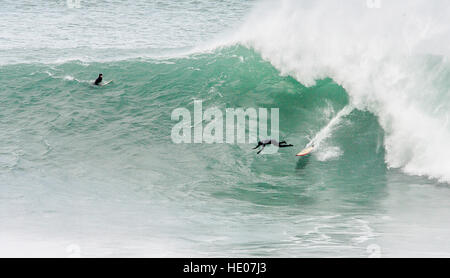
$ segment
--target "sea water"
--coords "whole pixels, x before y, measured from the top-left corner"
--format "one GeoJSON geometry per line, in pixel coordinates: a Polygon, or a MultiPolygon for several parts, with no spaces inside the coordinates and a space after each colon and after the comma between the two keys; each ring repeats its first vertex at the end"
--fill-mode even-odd
{"type": "Polygon", "coordinates": [[[399,257],[450,257],[450,125],[450,66],[449,62],[450,8],[446,0],[370,1],[360,0],[338,1],[211,1],[207,0],[157,1],[86,1],[2,0],[0,11],[0,256],[165,257],[399,257]],[[174,125],[171,115],[176,108],[185,108],[193,112],[195,100],[202,100],[203,109],[252,108],[279,108],[279,137],[295,147],[280,149],[276,154],[256,155],[253,144],[175,144],[170,136],[174,125]],[[296,158],[296,154],[314,138],[320,140],[314,153],[305,158],[296,158]],[[102,72],[105,81],[114,80],[109,86],[97,87],[90,83],[102,72]]]}

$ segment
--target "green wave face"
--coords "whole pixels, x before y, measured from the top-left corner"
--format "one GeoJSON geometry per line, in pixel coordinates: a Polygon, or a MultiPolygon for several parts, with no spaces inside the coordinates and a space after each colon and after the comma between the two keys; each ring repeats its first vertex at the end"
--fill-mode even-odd
{"type": "MultiPolygon", "coordinates": [[[[306,88],[289,76],[280,76],[278,71],[256,53],[243,47],[231,47],[213,53],[166,60],[141,60],[88,64],[73,62],[57,65],[13,65],[2,67],[0,82],[5,85],[1,97],[2,108],[0,112],[2,153],[8,157],[2,163],[1,172],[2,180],[12,188],[31,187],[39,191],[57,192],[94,210],[95,206],[82,197],[91,194],[101,199],[96,201],[120,215],[109,198],[114,198],[127,203],[127,210],[135,213],[132,219],[158,216],[181,210],[189,214],[206,215],[212,208],[224,222],[228,211],[233,215],[243,210],[250,216],[259,217],[261,210],[268,219],[280,218],[281,223],[287,223],[291,214],[310,215],[344,214],[379,209],[377,203],[384,194],[387,180],[382,144],[383,134],[375,116],[368,112],[354,110],[337,125],[312,156],[300,160],[295,156],[336,114],[348,104],[348,96],[342,88],[329,79],[321,80],[314,87],[306,88]],[[275,155],[256,155],[252,144],[174,144],[170,138],[172,127],[178,122],[170,120],[173,109],[184,107],[193,112],[193,99],[203,99],[203,108],[216,107],[223,111],[227,108],[279,108],[280,137],[296,147],[281,150],[275,155]],[[99,87],[90,84],[98,72],[103,72],[105,80],[115,80],[107,86],[99,87]],[[149,207],[141,212],[134,211],[141,207],[144,200],[149,201],[149,207]]],[[[62,200],[45,195],[50,201],[44,205],[50,211],[59,211],[62,200]]],[[[246,255],[270,255],[262,250],[256,250],[246,255]]],[[[179,220],[175,226],[183,230],[187,220],[179,220]]],[[[236,245],[244,233],[230,243],[236,245]]],[[[55,212],[57,220],[66,213],[55,212]]],[[[243,220],[237,216],[233,226],[243,220]]],[[[102,217],[93,211],[92,218],[102,217]]]]}
{"type": "MultiPolygon", "coordinates": [[[[327,180],[337,187],[348,184],[365,184],[367,179],[350,175],[362,167],[370,172],[364,176],[371,176],[371,171],[377,171],[376,176],[383,175],[385,170],[382,146],[383,134],[375,116],[367,112],[353,111],[328,136],[314,157],[299,161],[295,156],[333,117],[349,103],[346,91],[329,79],[319,81],[315,87],[306,88],[290,77],[282,76],[256,53],[243,47],[231,47],[212,53],[176,59],[83,64],[74,62],[53,66],[39,65],[11,65],[3,68],[1,82],[7,86],[2,95],[2,102],[5,108],[1,112],[4,119],[2,140],[19,148],[29,148],[23,155],[24,162],[26,157],[34,158],[32,167],[43,169],[61,164],[65,167],[81,160],[87,163],[106,159],[110,165],[109,170],[119,169],[122,162],[133,163],[137,157],[155,152],[160,155],[152,161],[156,163],[181,167],[177,171],[182,171],[185,166],[177,161],[180,157],[196,157],[219,167],[212,169],[198,164],[194,172],[206,172],[208,177],[226,173],[235,175],[236,188],[255,185],[254,177],[265,173],[278,176],[292,176],[289,185],[303,184],[320,173],[329,172],[327,180]],[[214,106],[225,112],[225,108],[279,108],[280,138],[294,144],[295,148],[286,149],[273,156],[254,156],[250,145],[224,144],[174,144],[170,137],[172,128],[177,122],[171,120],[171,112],[177,108],[187,108],[193,114],[194,109],[193,100],[203,100],[203,111],[214,106]],[[96,87],[91,84],[96,72],[103,72],[105,80],[115,80],[106,87],[96,87]],[[47,153],[30,146],[30,139],[35,144],[50,148],[47,153]],[[242,163],[248,168],[242,174],[242,163]]],[[[224,185],[229,182],[226,178],[215,181],[221,190],[231,190],[224,185]]],[[[12,169],[27,167],[21,164],[22,159],[12,169]]],[[[272,182],[266,181],[274,185],[278,183],[277,179],[272,182]]]]}

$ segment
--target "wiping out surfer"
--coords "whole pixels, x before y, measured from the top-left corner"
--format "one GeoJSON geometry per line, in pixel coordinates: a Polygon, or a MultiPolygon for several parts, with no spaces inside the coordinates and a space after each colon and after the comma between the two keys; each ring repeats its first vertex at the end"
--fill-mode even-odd
{"type": "Polygon", "coordinates": [[[277,142],[279,141],[273,139],[269,139],[265,140],[259,141],[257,146],[252,149],[256,149],[262,146],[262,148],[256,153],[259,154],[262,152],[266,145],[272,145],[276,146],[280,148],[287,147],[293,147],[293,145],[289,144],[288,145],[286,141],[277,142]]]}

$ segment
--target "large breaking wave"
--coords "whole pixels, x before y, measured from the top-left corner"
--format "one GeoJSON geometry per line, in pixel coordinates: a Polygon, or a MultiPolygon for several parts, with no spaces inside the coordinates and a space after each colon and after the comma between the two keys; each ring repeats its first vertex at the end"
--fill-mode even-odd
{"type": "Polygon", "coordinates": [[[449,13],[450,7],[446,1],[327,1],[285,1],[266,1],[257,6],[232,41],[241,43],[261,53],[264,59],[269,60],[283,75],[291,75],[303,84],[309,86],[314,85],[317,80],[330,77],[344,88],[348,92],[352,105],[363,110],[369,110],[378,116],[379,121],[385,132],[386,161],[389,167],[400,168],[409,174],[422,175],[448,182],[450,178],[450,129],[449,123],[450,94],[450,65],[448,61],[450,30],[449,13]]]}

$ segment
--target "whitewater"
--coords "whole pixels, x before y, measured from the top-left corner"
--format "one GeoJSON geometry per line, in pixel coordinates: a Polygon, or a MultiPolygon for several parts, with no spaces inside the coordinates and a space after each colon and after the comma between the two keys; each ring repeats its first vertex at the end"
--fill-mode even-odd
{"type": "Polygon", "coordinates": [[[238,36],[240,41],[258,51],[284,74],[293,76],[301,83],[308,86],[314,85],[316,80],[329,77],[346,89],[353,105],[360,109],[366,109],[379,116],[379,121],[385,132],[386,161],[389,167],[401,168],[407,173],[426,176],[450,182],[450,128],[448,124],[450,103],[449,85],[448,39],[450,35],[449,6],[444,2],[435,1],[431,5],[422,1],[411,1],[406,5],[404,1],[379,2],[379,7],[364,6],[364,1],[316,1],[281,1],[267,3],[255,11],[238,36]]]}
{"type": "Polygon", "coordinates": [[[66,1],[21,1],[3,0],[0,15],[0,256],[115,257],[216,257],[220,256],[291,257],[450,257],[447,219],[450,215],[450,90],[450,7],[446,1],[401,0],[385,1],[352,0],[212,1],[81,1],[78,8],[69,7],[66,1]],[[203,108],[280,108],[280,138],[296,146],[271,155],[256,155],[251,144],[176,144],[171,141],[172,111],[178,108],[193,110],[194,100],[203,100],[203,108]],[[311,156],[299,159],[294,154],[313,142],[317,148],[311,156]],[[98,88],[90,84],[101,71],[112,84],[98,88]]]}

